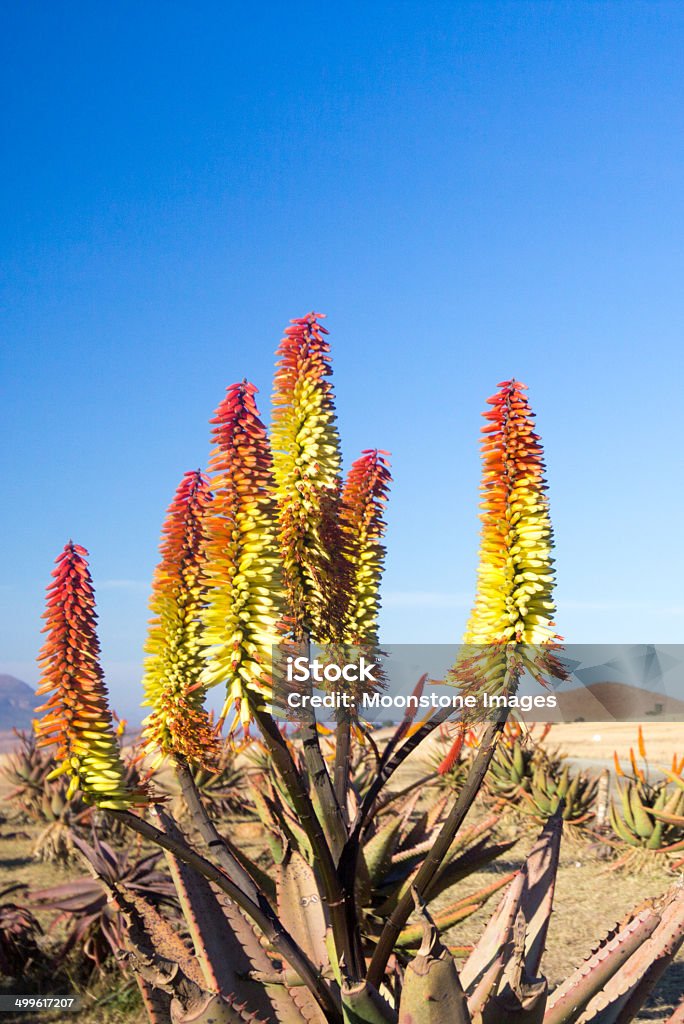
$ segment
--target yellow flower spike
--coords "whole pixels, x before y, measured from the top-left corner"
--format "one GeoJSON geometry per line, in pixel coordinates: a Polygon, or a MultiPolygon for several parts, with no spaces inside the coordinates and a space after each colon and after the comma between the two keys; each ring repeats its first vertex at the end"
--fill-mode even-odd
{"type": "Polygon", "coordinates": [[[55,757],[58,764],[51,776],[69,774],[69,795],[80,789],[86,800],[105,808],[122,809],[148,800],[144,788],[131,789],[126,781],[126,773],[121,758],[100,660],[100,647],[96,631],[95,597],[85,549],[70,541],[59,556],[48,591],[45,632],[48,637],[40,653],[41,679],[36,695],[50,695],[46,703],[36,711],[43,716],[33,722],[39,746],[57,745],[55,757]]]}
{"type": "Polygon", "coordinates": [[[145,690],[143,706],[153,708],[143,723],[142,740],[147,753],[176,754],[192,762],[210,767],[218,757],[218,743],[204,703],[206,689],[202,681],[204,659],[202,614],[206,600],[206,581],[204,575],[206,560],[206,520],[212,497],[208,482],[198,469],[185,474],[170,505],[162,533],[161,560],[155,571],[150,607],[153,613],[145,649],[147,653],[143,683],[145,690]]]}
{"type": "Polygon", "coordinates": [[[272,430],[273,468],[279,514],[279,535],[286,592],[293,636],[298,640],[306,637],[320,644],[340,642],[344,634],[344,619],[349,593],[349,567],[339,520],[341,481],[340,443],[336,422],[329,350],[321,314],[311,313],[290,323],[277,351],[278,360],[274,383],[272,430]]]}
{"type": "Polygon", "coordinates": [[[553,589],[555,577],[552,554],[553,536],[547,499],[543,451],[523,384],[514,380],[502,382],[497,393],[487,401],[492,408],[484,414],[488,424],[482,428],[481,538],[476,599],[462,640],[465,646],[450,677],[464,692],[503,695],[515,690],[520,677],[526,670],[540,682],[566,678],[566,670],[556,655],[561,638],[555,633],[553,589]]]}
{"type": "Polygon", "coordinates": [[[516,381],[506,381],[488,402],[493,408],[485,414],[488,424],[483,430],[482,526],[477,596],[464,639],[466,644],[487,644],[512,641],[533,645],[558,641],[552,621],[555,607],[552,595],[554,580],[553,560],[551,556],[553,537],[548,508],[542,446],[534,428],[534,418],[525,394],[526,386],[516,381]]]}
{"type": "Polygon", "coordinates": [[[209,469],[213,476],[214,499],[208,520],[207,575],[209,586],[203,642],[209,646],[208,663],[203,678],[205,685],[226,685],[226,699],[221,715],[222,722],[233,706],[237,723],[247,727],[251,719],[250,701],[269,701],[272,691],[272,648],[283,641],[282,627],[284,600],[281,578],[271,453],[265,428],[259,417],[254,395],[258,392],[254,385],[244,381],[230,387],[212,419],[214,446],[209,469]]]}

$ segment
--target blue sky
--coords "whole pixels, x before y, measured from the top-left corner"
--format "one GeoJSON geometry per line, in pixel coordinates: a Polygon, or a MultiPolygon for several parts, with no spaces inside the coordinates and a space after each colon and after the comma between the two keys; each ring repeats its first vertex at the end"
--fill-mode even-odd
{"type": "Polygon", "coordinates": [[[127,714],[135,707],[149,586],[163,514],[183,472],[207,461],[210,417],[229,383],[246,376],[258,384],[262,409],[268,414],[274,349],[289,318],[316,309],[328,313],[345,460],[371,445],[392,450],[394,471],[383,623],[386,640],[450,643],[460,637],[473,591],[476,561],[479,415],[498,381],[513,375],[527,382],[545,446],[557,543],[559,630],[572,642],[678,642],[684,640],[681,423],[684,308],[684,7],[678,3],[413,3],[339,4],[7,3],[2,10],[3,181],[0,216],[3,324],[0,668],[35,683],[39,617],[53,559],[69,536],[88,547],[98,594],[104,657],[116,705],[127,714]]]}

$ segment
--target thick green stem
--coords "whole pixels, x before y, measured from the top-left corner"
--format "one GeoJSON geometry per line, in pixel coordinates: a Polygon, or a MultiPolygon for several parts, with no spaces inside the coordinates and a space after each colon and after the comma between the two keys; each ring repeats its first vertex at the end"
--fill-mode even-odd
{"type": "Polygon", "coordinates": [[[360,832],[380,793],[393,774],[420,743],[438,727],[449,719],[454,710],[450,708],[439,710],[435,715],[422,725],[392,754],[393,747],[384,751],[377,777],[371,785],[363,800],[352,829],[352,837],[360,832]]]}
{"type": "Polygon", "coordinates": [[[339,880],[334,860],[308,793],[284,739],[270,715],[255,705],[252,710],[270,754],[287,790],[300,825],[305,831],[312,847],[316,867],[319,871],[329,912],[335,945],[339,957],[343,956],[348,968],[361,970],[363,966],[359,929],[350,930],[348,926],[344,890],[339,880]]]}
{"type": "Polygon", "coordinates": [[[238,885],[245,894],[256,903],[265,897],[249,874],[231,852],[224,840],[218,832],[203,803],[190,768],[182,758],[176,756],[174,760],[176,775],[193,823],[204,841],[228,876],[238,885]]]}
{"type": "MultiPolygon", "coordinates": [[[[450,716],[452,712],[449,708],[441,711],[426,723],[396,751],[393,757],[388,757],[396,743],[399,732],[394,737],[394,741],[380,758],[376,748],[376,759],[378,763],[378,773],[360,807],[338,865],[338,873],[345,896],[346,927],[349,933],[355,935],[359,933],[359,924],[355,898],[356,883],[363,828],[371,813],[379,795],[387,781],[408,755],[425,737],[450,716]]],[[[369,733],[369,739],[372,744],[372,737],[369,733]]]]}
{"type": "Polygon", "coordinates": [[[307,708],[305,712],[306,720],[301,723],[300,731],[305,761],[312,785],[315,801],[320,810],[323,825],[335,862],[339,859],[346,840],[346,827],[342,813],[320,746],[315,713],[307,708]]]}
{"type": "MultiPolygon", "coordinates": [[[[335,862],[338,861],[347,839],[347,829],[345,819],[321,750],[315,712],[308,702],[301,712],[305,716],[300,726],[300,731],[305,762],[311,780],[315,805],[319,809],[321,821],[335,862]]],[[[297,643],[305,645],[307,659],[311,661],[311,641],[309,635],[299,636],[297,643]]],[[[308,689],[308,696],[312,695],[312,684],[309,680],[308,689]]]]}
{"type": "Polygon", "coordinates": [[[282,925],[264,899],[257,904],[221,870],[186,844],[168,835],[148,822],[128,811],[109,810],[108,813],[145,838],[171,853],[202,875],[228,895],[257,925],[273,946],[300,976],[332,1024],[342,1024],[343,1019],[340,1007],[331,989],[323,979],[320,972],[313,964],[282,925]]]}
{"type": "Polygon", "coordinates": [[[368,982],[378,988],[381,984],[386,966],[395,944],[414,907],[414,898],[423,899],[452,844],[456,835],[469,811],[480,788],[495,751],[497,739],[505,724],[507,715],[500,720],[489,723],[484,732],[481,743],[461,791],[434,844],[425,859],[410,889],[399,902],[384,927],[370,963],[367,978],[368,982]]]}
{"type": "Polygon", "coordinates": [[[351,742],[351,718],[345,713],[337,723],[336,732],[334,775],[334,789],[337,802],[340,809],[346,830],[348,829],[348,820],[347,801],[350,776],[351,742]]]}

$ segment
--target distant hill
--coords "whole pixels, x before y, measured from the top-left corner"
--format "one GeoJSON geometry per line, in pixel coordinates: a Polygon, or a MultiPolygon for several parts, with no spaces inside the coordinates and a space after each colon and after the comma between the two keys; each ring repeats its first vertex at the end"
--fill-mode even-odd
{"type": "Polygon", "coordinates": [[[558,715],[548,715],[555,720],[596,722],[607,721],[636,721],[640,722],[676,720],[684,721],[684,702],[674,697],[616,682],[599,682],[558,692],[558,715]]]}
{"type": "Polygon", "coordinates": [[[35,691],[26,683],[10,675],[0,674],[0,731],[7,731],[14,728],[21,729],[29,729],[35,713],[36,701],[35,691]]]}

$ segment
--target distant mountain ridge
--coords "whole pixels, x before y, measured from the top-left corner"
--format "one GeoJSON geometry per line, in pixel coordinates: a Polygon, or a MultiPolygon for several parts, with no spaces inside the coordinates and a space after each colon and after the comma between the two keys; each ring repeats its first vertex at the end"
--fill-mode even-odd
{"type": "Polygon", "coordinates": [[[684,722],[684,701],[673,696],[617,682],[605,681],[577,687],[566,691],[560,690],[557,695],[559,717],[566,722],[581,721],[593,722],[610,721],[636,721],[640,722],[677,720],[684,722]]]}
{"type": "Polygon", "coordinates": [[[14,729],[29,729],[35,714],[35,709],[37,701],[34,689],[22,680],[7,674],[0,674],[0,731],[6,731],[14,729]]]}

